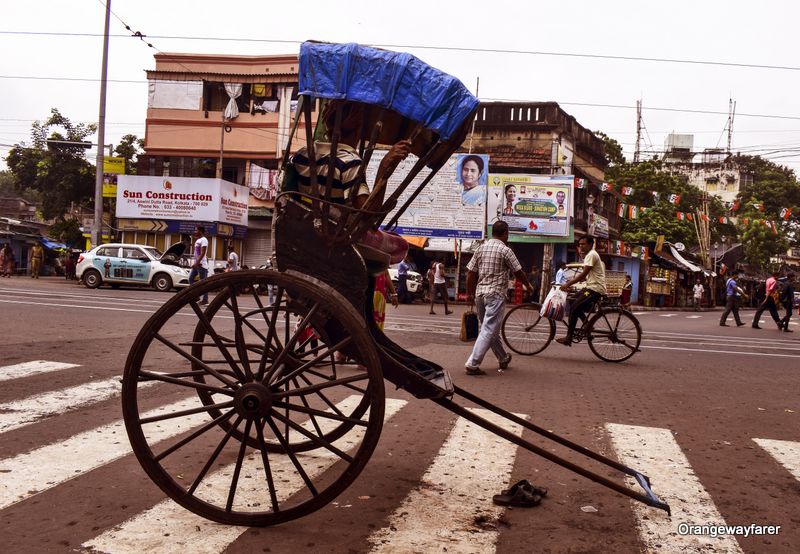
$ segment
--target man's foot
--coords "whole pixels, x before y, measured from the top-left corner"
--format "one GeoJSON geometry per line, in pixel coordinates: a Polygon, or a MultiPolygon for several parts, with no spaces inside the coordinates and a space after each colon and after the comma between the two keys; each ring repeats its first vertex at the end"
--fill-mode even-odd
{"type": "MultiPolygon", "coordinates": [[[[737,327],[745,326],[744,325],[746,324],[743,322],[738,322],[736,323],[737,327]]],[[[756,327],[759,328],[760,330],[760,327],[756,327]]]]}
{"type": "MultiPolygon", "coordinates": [[[[761,329],[761,328],[757,323],[753,323],[752,326],[752,328],[757,329],[761,329]]],[[[739,325],[738,322],[737,325],[739,325]]]]}
{"type": "Polygon", "coordinates": [[[730,326],[726,323],[720,323],[719,325],[723,327],[728,327],[730,326]]]}
{"type": "Polygon", "coordinates": [[[510,363],[512,358],[511,354],[509,354],[505,359],[499,362],[499,368],[502,370],[508,369],[510,363]]]}
{"type": "Polygon", "coordinates": [[[566,337],[561,337],[556,339],[556,342],[566,346],[571,346],[572,342],[572,338],[568,336],[564,336],[566,337]]]}
{"type": "Polygon", "coordinates": [[[790,332],[790,333],[794,331],[790,329],[789,330],[788,326],[786,326],[782,328],[784,332],[790,332]]]}
{"type": "Polygon", "coordinates": [[[485,375],[486,373],[479,367],[469,366],[465,366],[465,373],[468,375],[485,375]]]}
{"type": "Polygon", "coordinates": [[[200,305],[206,305],[208,304],[208,300],[202,300],[197,303],[200,305]]]}
{"type": "Polygon", "coordinates": [[[432,310],[429,313],[429,315],[436,315],[436,312],[432,310]]]}
{"type": "Polygon", "coordinates": [[[453,311],[451,310],[446,310],[446,315],[449,315],[453,313],[453,311]]]}

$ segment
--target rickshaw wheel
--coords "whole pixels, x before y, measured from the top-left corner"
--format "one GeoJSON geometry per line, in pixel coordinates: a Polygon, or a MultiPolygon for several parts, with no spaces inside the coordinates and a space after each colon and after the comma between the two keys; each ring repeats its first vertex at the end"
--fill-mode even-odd
{"type": "MultiPolygon", "coordinates": [[[[238,302],[234,303],[230,290],[248,290],[247,298],[254,298],[257,308],[246,314],[249,328],[255,334],[253,327],[264,326],[261,335],[267,336],[272,314],[277,313],[275,331],[285,345],[294,326],[303,319],[304,313],[295,313],[299,305],[290,302],[291,293],[287,291],[272,305],[266,305],[253,291],[270,287],[276,289],[277,285],[262,275],[255,282],[252,275],[242,286],[232,285],[220,290],[204,311],[213,328],[213,318],[218,314],[222,317],[232,317],[231,312],[238,309],[238,302]]],[[[343,371],[363,371],[357,364],[347,364],[337,361],[333,353],[302,374],[286,383],[284,389],[289,390],[311,385],[313,381],[336,379],[337,375],[343,371]]],[[[329,335],[324,328],[313,329],[314,337],[301,339],[291,352],[290,363],[294,368],[311,359],[325,345],[333,344],[329,335]],[[311,345],[317,343],[316,349],[311,345]]],[[[212,357],[217,348],[208,345],[209,337],[203,322],[198,322],[193,336],[192,355],[198,360],[204,360],[210,349],[212,357]]],[[[326,429],[322,436],[331,441],[338,439],[353,428],[353,423],[345,421],[330,429],[326,429]]],[[[316,442],[294,434],[288,439],[296,453],[317,448],[316,442]]],[[[213,419],[223,414],[214,404],[213,394],[206,390],[198,390],[197,393],[204,405],[209,406],[208,414],[213,419]]],[[[340,414],[355,419],[361,418],[369,407],[369,397],[365,394],[349,414],[340,414]]],[[[205,383],[207,375],[197,361],[193,361],[194,381],[205,383]]],[[[265,441],[269,452],[285,452],[283,447],[278,441],[265,441]]],[[[231,437],[241,441],[243,437],[241,430],[234,430],[231,437]]],[[[219,425],[227,431],[231,425],[230,420],[222,420],[219,425]]],[[[247,444],[254,448],[259,447],[256,438],[250,437],[247,444]]],[[[231,343],[235,342],[235,336],[219,336],[222,340],[231,343]]],[[[227,374],[235,378],[237,373],[225,368],[227,374]]],[[[279,274],[268,270],[265,274],[270,277],[279,274]]],[[[268,354],[272,360],[275,354],[268,354]]]]}
{"type": "Polygon", "coordinates": [[[153,315],[138,334],[127,359],[122,390],[123,414],[132,449],[147,474],[169,497],[196,514],[221,523],[254,526],[272,525],[306,515],[328,504],[358,476],[374,450],[381,431],[384,412],[384,388],[377,353],[362,317],[341,295],[323,283],[296,273],[261,270],[233,272],[211,277],[178,293],[153,315]],[[275,303],[268,307],[257,295],[235,295],[245,285],[268,284],[275,286],[275,303]],[[337,350],[358,361],[358,369],[339,368],[332,359],[337,350]],[[309,339],[299,340],[306,325],[317,332],[319,345],[312,350],[309,339]],[[144,413],[143,406],[162,403],[167,398],[174,403],[144,413]],[[206,309],[199,303],[205,292],[217,295],[206,309]]]}

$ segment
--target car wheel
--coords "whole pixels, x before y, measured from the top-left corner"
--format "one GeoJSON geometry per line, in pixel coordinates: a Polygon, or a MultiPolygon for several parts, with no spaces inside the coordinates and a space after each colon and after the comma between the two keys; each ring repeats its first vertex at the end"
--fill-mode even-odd
{"type": "Polygon", "coordinates": [[[172,281],[169,275],[162,273],[155,275],[153,282],[153,287],[157,290],[161,292],[167,292],[171,290],[173,285],[172,281]]]}
{"type": "Polygon", "coordinates": [[[95,270],[89,270],[84,273],[83,277],[83,281],[86,287],[92,289],[99,287],[102,283],[102,279],[99,272],[95,270]]]}

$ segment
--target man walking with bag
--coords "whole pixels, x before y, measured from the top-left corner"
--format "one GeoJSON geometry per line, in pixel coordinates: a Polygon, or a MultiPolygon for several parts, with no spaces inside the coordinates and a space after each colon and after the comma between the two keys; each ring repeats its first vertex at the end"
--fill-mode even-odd
{"type": "Polygon", "coordinates": [[[492,227],[492,238],[477,250],[467,266],[467,302],[470,308],[475,304],[481,324],[481,329],[470,355],[465,364],[466,375],[485,375],[480,365],[490,347],[498,360],[500,369],[507,369],[512,357],[504,349],[499,335],[503,319],[509,271],[517,278],[529,293],[533,289],[518,260],[513,252],[507,245],[509,232],[507,222],[497,220],[492,227]]]}

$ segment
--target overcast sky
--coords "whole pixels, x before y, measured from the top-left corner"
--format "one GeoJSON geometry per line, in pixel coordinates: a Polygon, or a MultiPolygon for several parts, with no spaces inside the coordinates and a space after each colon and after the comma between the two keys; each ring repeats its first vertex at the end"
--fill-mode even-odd
{"type": "MultiPolygon", "coordinates": [[[[297,53],[300,42],[307,39],[380,45],[413,53],[433,66],[459,77],[474,93],[478,76],[482,100],[556,101],[588,129],[603,131],[622,143],[630,159],[635,139],[635,100],[642,99],[644,107],[645,147],[661,152],[667,132],[694,133],[695,150],[726,145],[725,129],[729,97],[737,101],[732,150],[761,154],[796,169],[800,167],[800,63],[796,41],[799,10],[797,2],[766,0],[757,3],[741,0],[648,2],[640,1],[449,1],[363,2],[304,0],[300,2],[173,0],[112,0],[111,35],[126,33],[120,18],[162,52],[274,54],[297,53]],[[501,52],[474,52],[457,48],[671,59],[777,66],[796,69],[773,69],[501,52]],[[720,114],[702,114],[679,110],[712,111],[720,114]],[[246,41],[220,41],[213,38],[250,39],[246,41]],[[626,108],[591,106],[584,104],[630,106],[626,108]]],[[[0,156],[6,157],[8,146],[29,138],[31,121],[47,117],[54,106],[74,121],[97,122],[104,8],[101,0],[30,0],[21,3],[2,0],[0,76],[0,156]],[[94,36],[51,36],[41,33],[82,33],[94,36]]],[[[110,44],[109,80],[108,96],[106,142],[115,143],[126,133],[144,135],[147,95],[144,69],[154,68],[153,49],[137,38],[113,37],[110,44]]]]}

